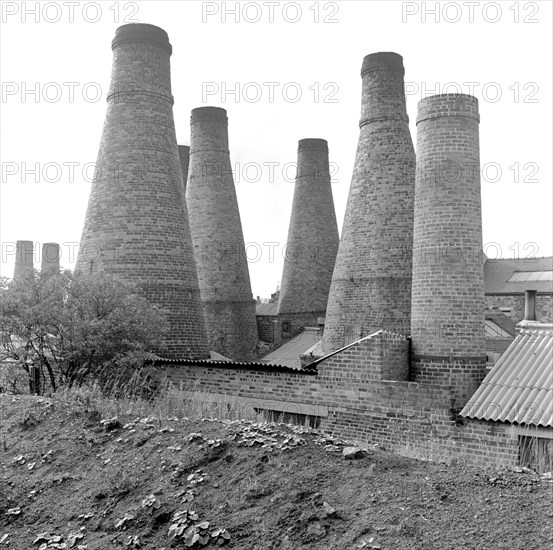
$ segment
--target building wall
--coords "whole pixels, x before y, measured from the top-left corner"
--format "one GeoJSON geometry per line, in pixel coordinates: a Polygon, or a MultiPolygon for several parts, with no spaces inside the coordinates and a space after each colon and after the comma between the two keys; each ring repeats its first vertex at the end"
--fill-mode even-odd
{"type": "MultiPolygon", "coordinates": [[[[524,310],[525,298],[523,294],[515,295],[494,295],[490,294],[485,297],[487,307],[500,307],[511,308],[512,312],[505,312],[513,321],[517,323],[523,320],[524,316],[524,310]]],[[[536,296],[536,317],[538,322],[547,323],[553,323],[553,294],[538,294],[536,296]]]]}
{"type": "Polygon", "coordinates": [[[451,386],[423,384],[406,380],[406,370],[398,368],[406,358],[408,347],[407,339],[388,333],[382,334],[359,343],[319,364],[317,374],[297,373],[260,366],[253,368],[238,367],[231,364],[184,366],[164,364],[163,369],[169,379],[185,390],[205,392],[229,399],[241,398],[259,409],[319,417],[321,429],[344,438],[373,444],[378,443],[380,447],[397,452],[409,450],[412,454],[432,458],[456,458],[484,466],[493,464],[516,465],[518,455],[518,438],[510,425],[498,422],[476,421],[458,418],[454,405],[457,389],[451,386]]]}
{"type": "Polygon", "coordinates": [[[320,311],[289,313],[279,313],[278,317],[281,328],[283,338],[289,338],[295,336],[301,332],[307,327],[318,327],[318,320],[325,317],[325,310],[320,311]],[[289,323],[290,331],[285,330],[284,323],[289,323]]]}
{"type": "Polygon", "coordinates": [[[501,354],[506,351],[510,344],[514,341],[514,337],[510,338],[490,338],[486,339],[486,343],[485,344],[487,353],[493,352],[494,353],[499,353],[501,354]]]}
{"type": "Polygon", "coordinates": [[[260,315],[256,316],[259,338],[263,342],[278,344],[282,341],[281,332],[281,324],[279,318],[275,315],[268,316],[260,315]]]}

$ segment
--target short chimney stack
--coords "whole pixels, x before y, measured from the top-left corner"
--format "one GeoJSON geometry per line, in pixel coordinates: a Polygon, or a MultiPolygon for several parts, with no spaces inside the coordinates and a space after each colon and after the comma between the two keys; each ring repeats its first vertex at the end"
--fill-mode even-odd
{"type": "Polygon", "coordinates": [[[525,304],[524,321],[536,321],[536,298],[537,290],[525,290],[525,304]]]}

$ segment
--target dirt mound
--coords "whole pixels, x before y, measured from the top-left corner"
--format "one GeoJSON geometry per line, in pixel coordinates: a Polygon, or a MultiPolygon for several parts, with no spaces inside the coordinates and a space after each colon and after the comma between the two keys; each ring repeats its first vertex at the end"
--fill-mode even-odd
{"type": "Polygon", "coordinates": [[[0,396],[0,547],[22,550],[60,548],[103,550],[113,548],[169,549],[174,548],[231,548],[244,550],[295,549],[325,550],[372,549],[544,549],[553,542],[552,484],[526,469],[482,471],[460,465],[450,466],[413,460],[369,448],[347,460],[341,454],[347,444],[306,428],[238,421],[189,420],[124,417],[102,419],[95,411],[83,411],[46,398],[0,396]]]}

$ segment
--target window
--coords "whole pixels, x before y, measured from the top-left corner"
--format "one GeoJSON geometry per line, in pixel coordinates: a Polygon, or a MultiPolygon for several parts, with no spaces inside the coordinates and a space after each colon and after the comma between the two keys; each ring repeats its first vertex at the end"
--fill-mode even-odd
{"type": "Polygon", "coordinates": [[[282,336],[290,336],[291,334],[291,321],[282,321],[281,328],[281,332],[282,336]]]}
{"type": "Polygon", "coordinates": [[[535,436],[519,436],[519,465],[531,468],[541,473],[549,472],[553,471],[553,439],[540,438],[535,436]]]}
{"type": "Polygon", "coordinates": [[[553,271],[515,271],[508,280],[508,282],[524,282],[547,281],[553,281],[553,271]]]}

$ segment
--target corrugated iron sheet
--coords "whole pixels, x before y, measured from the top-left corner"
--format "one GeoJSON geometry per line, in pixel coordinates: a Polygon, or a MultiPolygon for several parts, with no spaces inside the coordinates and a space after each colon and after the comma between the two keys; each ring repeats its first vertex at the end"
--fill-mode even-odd
{"type": "Polygon", "coordinates": [[[249,362],[244,362],[213,360],[174,359],[159,358],[151,361],[155,366],[162,366],[168,364],[176,366],[199,366],[225,368],[227,369],[238,368],[258,370],[291,372],[303,374],[317,374],[317,370],[308,366],[302,369],[301,365],[297,366],[291,366],[274,363],[268,363],[263,361],[249,362]]]}
{"type": "Polygon", "coordinates": [[[463,409],[460,414],[468,418],[487,420],[504,421],[513,423],[553,427],[553,330],[548,327],[522,330],[485,378],[481,385],[463,409]]]}

